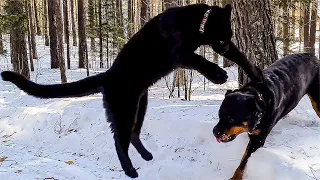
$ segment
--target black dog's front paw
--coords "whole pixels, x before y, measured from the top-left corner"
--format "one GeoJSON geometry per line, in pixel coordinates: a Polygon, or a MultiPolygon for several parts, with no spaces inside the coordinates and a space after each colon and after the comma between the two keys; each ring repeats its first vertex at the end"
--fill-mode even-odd
{"type": "Polygon", "coordinates": [[[213,71],[211,75],[206,77],[208,80],[216,84],[222,84],[226,82],[228,78],[227,72],[225,70],[221,69],[217,70],[219,71],[213,71]]]}
{"type": "Polygon", "coordinates": [[[138,177],[138,173],[137,172],[134,168],[130,168],[129,170],[125,170],[125,174],[131,178],[137,178],[138,177]]]}
{"type": "Polygon", "coordinates": [[[141,154],[142,158],[147,161],[151,161],[153,159],[153,155],[149,152],[144,152],[146,153],[141,154]]]}
{"type": "Polygon", "coordinates": [[[228,76],[225,70],[223,73],[218,73],[215,79],[215,83],[218,84],[222,84],[226,82],[228,78],[228,76]]]}

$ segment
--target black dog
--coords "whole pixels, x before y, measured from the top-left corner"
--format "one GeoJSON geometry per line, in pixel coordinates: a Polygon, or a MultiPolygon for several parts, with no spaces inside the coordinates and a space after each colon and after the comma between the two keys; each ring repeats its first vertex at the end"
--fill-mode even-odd
{"type": "Polygon", "coordinates": [[[307,94],[311,100],[314,110],[320,118],[320,62],[316,57],[306,53],[298,54],[289,55],[277,61],[263,71],[262,82],[251,82],[245,85],[243,88],[232,91],[228,90],[219,110],[219,123],[214,127],[213,132],[218,141],[227,142],[232,141],[238,134],[245,132],[249,133],[250,141],[244,154],[240,164],[231,180],[241,180],[245,166],[251,154],[264,145],[266,139],[269,133],[281,118],[288,114],[291,110],[295,108],[303,96],[307,94]]]}
{"type": "Polygon", "coordinates": [[[217,65],[208,61],[203,57],[193,52],[201,45],[210,45],[214,51],[235,62],[243,68],[252,80],[258,80],[260,75],[256,68],[249,63],[245,57],[235,46],[230,40],[232,36],[230,17],[231,15],[231,6],[228,5],[224,8],[202,4],[196,4],[183,7],[178,7],[169,9],[153,18],[138,32],[131,38],[118,55],[112,67],[106,72],[74,82],[64,84],[42,85],[29,81],[19,74],[7,71],[2,73],[3,80],[10,81],[30,95],[42,98],[53,98],[76,97],[84,96],[99,92],[103,92],[103,100],[106,113],[111,129],[114,134],[115,146],[120,162],[125,174],[133,178],[139,176],[133,167],[130,159],[128,155],[128,150],[130,141],[143,158],[148,161],[153,159],[152,153],[146,150],[139,138],[140,132],[146,111],[148,98],[147,89],[154,83],[178,67],[197,70],[212,82],[220,84],[224,83],[227,79],[227,73],[217,65]]]}

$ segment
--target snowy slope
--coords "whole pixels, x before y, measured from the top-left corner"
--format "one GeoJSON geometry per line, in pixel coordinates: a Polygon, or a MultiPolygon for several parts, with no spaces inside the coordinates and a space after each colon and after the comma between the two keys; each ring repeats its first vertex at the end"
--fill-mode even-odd
{"type": "MultiPolygon", "coordinates": [[[[41,100],[27,95],[10,83],[0,81],[0,180],[60,179],[93,180],[129,179],[122,171],[114,147],[114,142],[105,118],[101,94],[80,98],[58,99],[41,100]]],[[[149,162],[144,161],[132,146],[130,146],[130,157],[139,174],[138,180],[174,180],[178,179],[223,180],[230,178],[239,163],[248,142],[247,134],[242,134],[232,142],[225,144],[216,142],[212,132],[213,128],[218,121],[217,112],[227,88],[236,88],[236,68],[227,68],[229,76],[228,82],[223,85],[215,85],[211,83],[203,90],[203,79],[201,75],[196,75],[193,86],[194,90],[191,102],[183,101],[178,98],[168,99],[169,94],[163,80],[150,88],[149,95],[149,104],[142,132],[143,143],[153,153],[154,159],[149,162]]],[[[304,97],[296,109],[292,112],[275,127],[267,139],[265,146],[251,156],[245,174],[245,180],[310,180],[320,178],[320,120],[315,113],[308,98],[304,97]]],[[[36,67],[36,72],[32,74],[32,80],[47,84],[60,82],[59,70],[49,70],[49,48],[43,46],[43,41],[38,39],[38,49],[40,59],[35,61],[36,67]]],[[[68,82],[86,77],[86,71],[76,69],[76,49],[73,49],[73,69],[67,71],[68,82]]],[[[0,57],[0,70],[8,70],[8,57],[0,57]]]]}

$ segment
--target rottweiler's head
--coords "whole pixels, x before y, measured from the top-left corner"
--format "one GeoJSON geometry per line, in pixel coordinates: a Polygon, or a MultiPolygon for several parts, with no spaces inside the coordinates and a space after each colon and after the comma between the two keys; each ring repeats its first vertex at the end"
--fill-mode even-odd
{"type": "Polygon", "coordinates": [[[228,90],[219,110],[219,121],[217,125],[213,128],[213,133],[216,138],[218,142],[228,142],[233,140],[240,134],[244,132],[252,133],[257,135],[260,131],[254,128],[259,124],[261,119],[264,114],[264,109],[263,103],[259,102],[261,99],[255,95],[247,92],[234,91],[228,90]]]}
{"type": "Polygon", "coordinates": [[[211,12],[208,17],[208,19],[206,23],[204,33],[206,41],[208,41],[207,44],[211,46],[216,53],[222,54],[229,50],[229,41],[230,43],[232,37],[231,14],[232,8],[230,4],[227,4],[224,8],[222,7],[214,6],[210,6],[211,12]]]}

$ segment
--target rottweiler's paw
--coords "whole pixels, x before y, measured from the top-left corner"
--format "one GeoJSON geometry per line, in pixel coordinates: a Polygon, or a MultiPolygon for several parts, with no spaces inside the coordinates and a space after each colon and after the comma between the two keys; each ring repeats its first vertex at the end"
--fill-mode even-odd
{"type": "Polygon", "coordinates": [[[240,177],[234,177],[236,178],[233,177],[228,180],[242,180],[242,177],[238,178],[240,177]]]}

